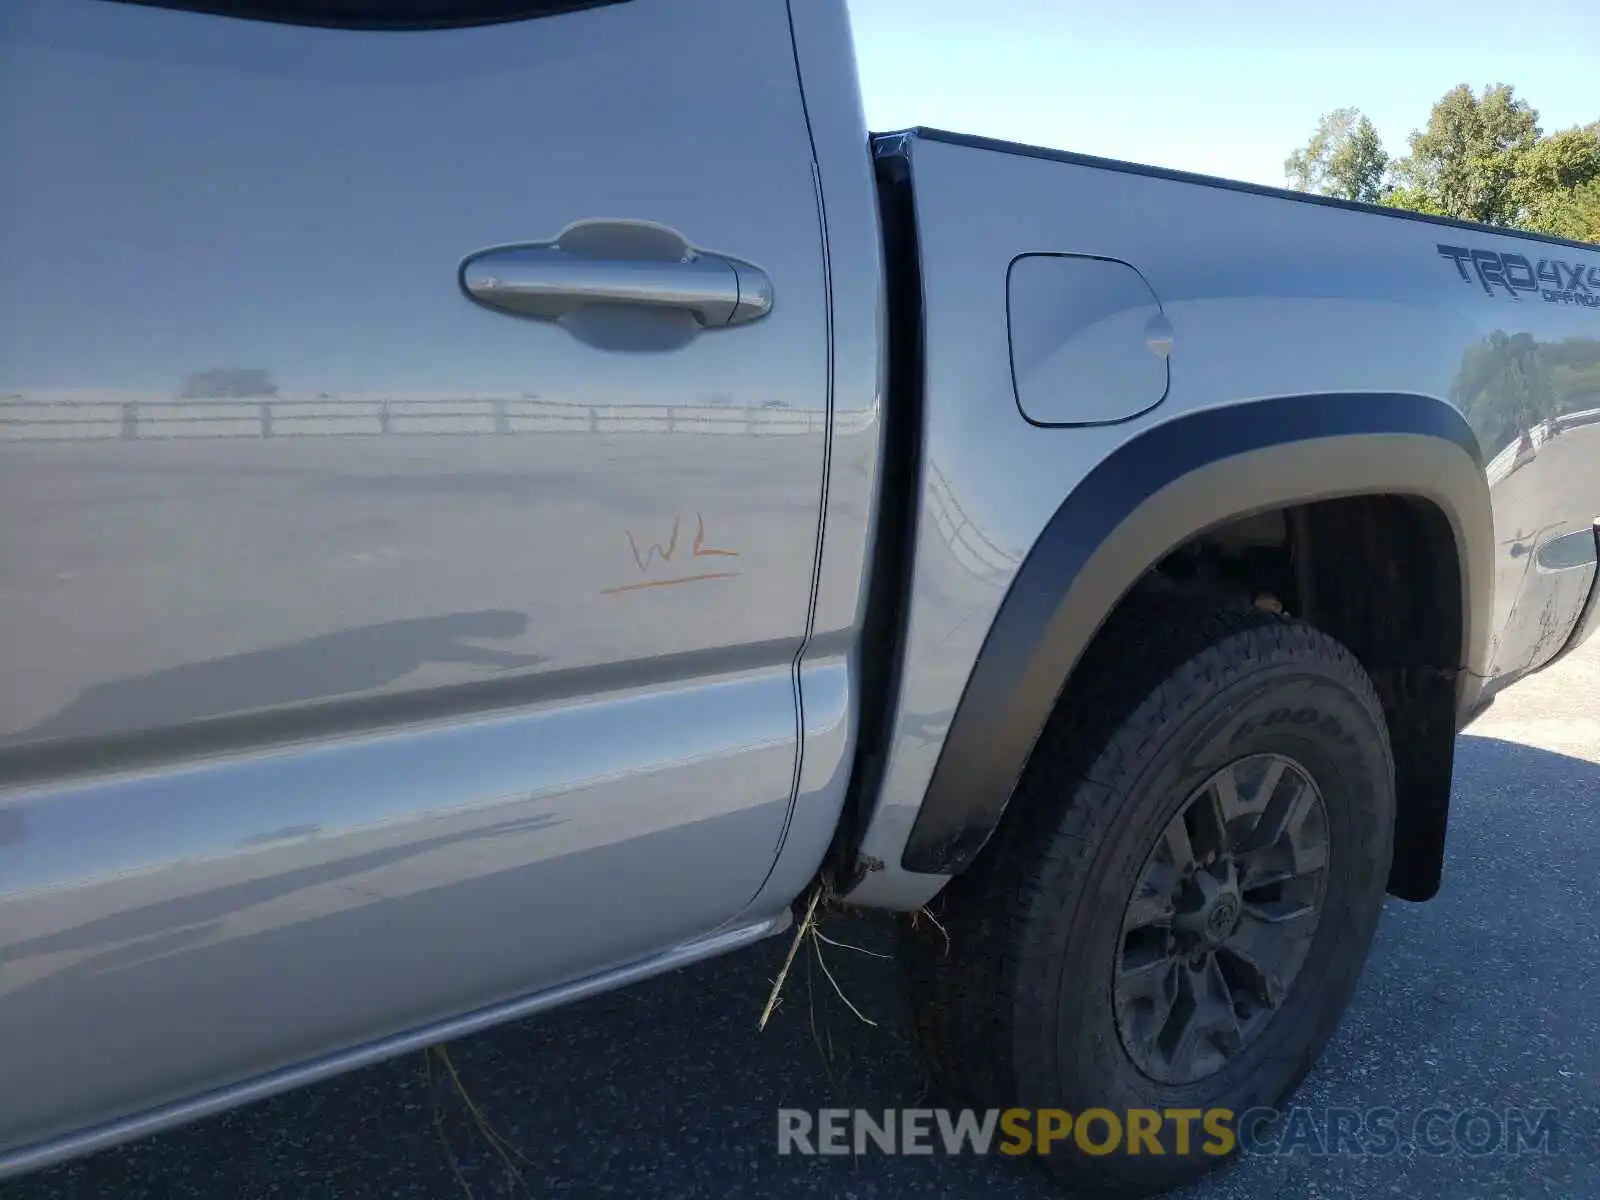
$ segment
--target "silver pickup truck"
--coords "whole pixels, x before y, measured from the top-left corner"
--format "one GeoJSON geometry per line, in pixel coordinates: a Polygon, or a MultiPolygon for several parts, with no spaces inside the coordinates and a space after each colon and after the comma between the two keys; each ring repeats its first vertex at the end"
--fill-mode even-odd
{"type": "MultiPolygon", "coordinates": [[[[843,0],[23,0],[0,18],[0,1169],[17,1173],[737,948],[786,929],[806,896],[900,911],[906,983],[931,1074],[945,1094],[979,1106],[1215,1108],[1274,1104],[1307,1073],[1355,987],[1386,893],[1420,901],[1439,888],[1456,734],[1502,687],[1560,657],[1595,627],[1600,401],[1560,387],[1600,361],[1600,248],[926,129],[867,134],[843,0]]],[[[1213,1165],[1199,1155],[1089,1157],[1067,1146],[1047,1166],[1077,1185],[1150,1192],[1213,1165]]]]}

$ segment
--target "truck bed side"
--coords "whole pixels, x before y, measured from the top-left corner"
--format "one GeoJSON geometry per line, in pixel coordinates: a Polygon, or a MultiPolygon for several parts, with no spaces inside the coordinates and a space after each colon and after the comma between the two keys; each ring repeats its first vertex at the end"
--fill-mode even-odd
{"type": "MultiPolygon", "coordinates": [[[[1432,570],[1416,557],[1393,586],[1419,598],[1418,629],[1438,607],[1436,653],[1411,634],[1369,654],[1369,671],[1396,670],[1395,710],[1424,711],[1400,694],[1444,683],[1414,790],[1430,792],[1418,844],[1442,837],[1452,733],[1498,688],[1551,661],[1593,626],[1594,519],[1600,512],[1600,411],[1556,394],[1559,365],[1600,363],[1600,249],[1196,177],[922,130],[878,139],[879,172],[901,179],[918,248],[921,432],[915,554],[906,589],[904,663],[881,788],[861,848],[855,899],[913,907],[976,853],[1003,808],[1033,741],[1078,659],[1115,605],[1176,548],[1224,525],[1248,542],[1241,519],[1266,512],[1262,542],[1273,540],[1272,519],[1325,521],[1351,526],[1326,504],[1341,497],[1391,497],[1416,514],[1421,545],[1449,544],[1432,570]],[[1130,337],[1163,353],[1168,377],[1153,377],[1130,337]],[[1039,305],[1057,305],[1062,318],[1040,320],[1039,305]]],[[[1378,532],[1394,524],[1370,508],[1378,532]]]]}

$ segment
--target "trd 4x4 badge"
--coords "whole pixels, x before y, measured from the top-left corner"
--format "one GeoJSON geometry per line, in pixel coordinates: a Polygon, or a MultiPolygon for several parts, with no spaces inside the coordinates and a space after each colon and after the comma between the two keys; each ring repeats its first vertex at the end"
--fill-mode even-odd
{"type": "Polygon", "coordinates": [[[1438,244],[1438,254],[1454,262],[1462,280],[1480,283],[1486,293],[1493,295],[1496,288],[1502,288],[1514,299],[1520,300],[1523,293],[1537,294],[1547,303],[1574,305],[1600,310],[1600,266],[1541,257],[1535,266],[1525,255],[1438,244]]]}

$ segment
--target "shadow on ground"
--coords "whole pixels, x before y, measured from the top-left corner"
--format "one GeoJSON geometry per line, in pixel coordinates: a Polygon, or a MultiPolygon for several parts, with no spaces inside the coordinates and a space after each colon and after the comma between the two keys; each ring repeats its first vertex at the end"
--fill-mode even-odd
{"type": "MultiPolygon", "coordinates": [[[[831,948],[828,961],[851,1000],[880,1025],[869,1028],[846,1011],[816,967],[795,976],[772,1027],[758,1034],[755,1023],[784,947],[781,941],[453,1045],[452,1061],[489,1120],[521,1151],[525,1193],[481,1136],[434,1064],[431,1085],[419,1054],[0,1187],[0,1200],[75,1198],[281,1197],[626,1196],[1044,1197],[1056,1194],[1040,1173],[1025,1164],[995,1158],[786,1158],[776,1153],[777,1107],[911,1106],[923,1099],[890,962],[831,948]]],[[[1600,1176],[1600,1022],[1593,997],[1600,974],[1600,765],[1508,742],[1469,736],[1461,740],[1445,887],[1434,903],[1391,903],[1356,1003],[1323,1061],[1296,1099],[1305,1105],[1396,1109],[1401,1129],[1429,1108],[1556,1109],[1558,1132],[1553,1154],[1320,1156],[1252,1157],[1189,1190],[1190,1197],[1371,1196],[1440,1197],[1592,1195],[1600,1176]]],[[[890,941],[883,919],[849,917],[829,928],[835,937],[881,952],[890,941]]]]}

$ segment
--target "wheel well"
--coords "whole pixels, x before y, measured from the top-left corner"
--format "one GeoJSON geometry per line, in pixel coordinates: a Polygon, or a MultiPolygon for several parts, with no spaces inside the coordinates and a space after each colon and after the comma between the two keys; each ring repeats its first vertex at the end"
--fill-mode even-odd
{"type": "MultiPolygon", "coordinates": [[[[1391,894],[1414,901],[1432,897],[1439,887],[1455,744],[1456,678],[1463,659],[1463,591],[1456,542],[1449,518],[1432,502],[1404,495],[1370,495],[1319,501],[1252,514],[1198,534],[1167,555],[1140,580],[1118,609],[1154,592],[1191,596],[1196,604],[1250,603],[1287,612],[1343,642],[1357,656],[1374,682],[1386,714],[1396,767],[1397,809],[1394,862],[1388,885],[1391,894]]],[[[1116,623],[1114,613],[1096,640],[1116,623]]]]}

